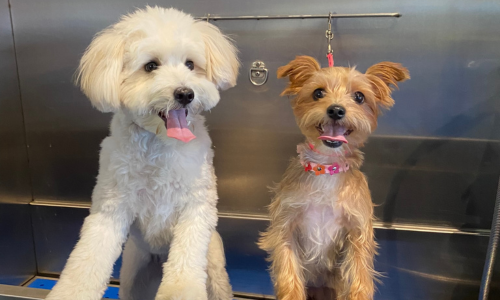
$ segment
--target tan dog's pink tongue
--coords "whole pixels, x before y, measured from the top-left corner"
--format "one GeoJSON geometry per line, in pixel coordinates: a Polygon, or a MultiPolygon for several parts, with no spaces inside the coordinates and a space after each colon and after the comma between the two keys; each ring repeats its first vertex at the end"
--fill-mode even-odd
{"type": "Polygon", "coordinates": [[[339,141],[344,143],[348,143],[344,135],[346,131],[345,127],[337,125],[329,124],[325,124],[323,127],[323,134],[320,134],[322,135],[318,137],[318,139],[323,140],[335,141],[339,141]]]}
{"type": "Polygon", "coordinates": [[[167,131],[167,136],[173,138],[177,139],[186,143],[196,138],[196,136],[192,133],[188,127],[186,119],[186,109],[179,109],[175,110],[170,110],[165,123],[167,131]]]}

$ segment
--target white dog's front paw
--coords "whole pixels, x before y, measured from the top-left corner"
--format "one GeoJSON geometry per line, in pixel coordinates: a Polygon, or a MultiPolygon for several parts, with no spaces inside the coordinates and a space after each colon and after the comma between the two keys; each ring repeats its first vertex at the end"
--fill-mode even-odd
{"type": "Polygon", "coordinates": [[[208,299],[206,287],[204,284],[196,284],[185,280],[182,284],[176,283],[162,283],[160,286],[157,294],[155,300],[206,300],[208,299]]]}

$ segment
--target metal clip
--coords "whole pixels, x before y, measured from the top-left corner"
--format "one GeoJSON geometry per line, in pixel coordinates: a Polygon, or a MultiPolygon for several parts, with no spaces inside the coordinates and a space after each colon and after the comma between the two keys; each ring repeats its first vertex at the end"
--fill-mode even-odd
{"type": "Polygon", "coordinates": [[[328,53],[333,53],[331,46],[331,41],[334,37],[334,33],[332,32],[331,27],[332,14],[330,11],[328,18],[328,28],[325,33],[325,36],[327,40],[328,44],[328,53]]]}
{"type": "Polygon", "coordinates": [[[251,83],[256,86],[261,86],[265,84],[267,82],[268,78],[268,71],[263,61],[254,61],[251,68],[250,69],[249,74],[249,78],[251,83]]]}

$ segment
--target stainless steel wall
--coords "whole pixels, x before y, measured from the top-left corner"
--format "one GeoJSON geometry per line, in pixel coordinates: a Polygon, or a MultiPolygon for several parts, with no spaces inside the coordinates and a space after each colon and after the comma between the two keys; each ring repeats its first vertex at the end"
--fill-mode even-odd
{"type": "Polygon", "coordinates": [[[36,273],[29,206],[28,204],[31,200],[31,191],[29,180],[28,160],[25,140],[23,119],[12,32],[8,1],[0,0],[0,118],[0,284],[19,284],[28,279],[36,273]]]}
{"type": "Polygon", "coordinates": [[[30,279],[37,274],[37,268],[35,258],[34,244],[31,223],[30,206],[26,204],[10,203],[0,202],[0,284],[20,285],[30,279]]]}
{"type": "MultiPolygon", "coordinates": [[[[397,230],[378,228],[375,233],[381,246],[376,261],[376,269],[384,274],[375,299],[380,300],[454,300],[477,299],[482,270],[488,242],[488,236],[473,234],[459,234],[451,232],[431,232],[422,227],[420,232],[412,230],[397,230]]],[[[255,242],[268,225],[268,220],[224,216],[219,219],[218,230],[223,238],[229,276],[236,292],[243,292],[255,294],[268,294],[271,286],[270,279],[267,273],[267,265],[264,252],[257,248],[255,242]]],[[[34,220],[35,238],[37,249],[38,268],[40,273],[53,275],[61,271],[69,254],[75,244],[84,217],[88,213],[86,209],[35,205],[36,216],[34,220]]],[[[500,261],[498,259],[490,299],[497,299],[500,295],[500,261]]],[[[120,263],[115,266],[113,277],[118,279],[120,263]]]]}
{"type": "Polygon", "coordinates": [[[0,0],[0,70],[0,118],[0,202],[4,202],[29,203],[31,199],[31,192],[29,184],[29,175],[28,162],[24,130],[22,106],[19,90],[19,86],[13,41],[11,22],[8,4],[8,0],[0,0]]]}
{"type": "MultiPolygon", "coordinates": [[[[396,106],[382,117],[375,137],[367,148],[367,163],[365,169],[371,180],[379,217],[387,221],[438,223],[449,225],[488,228],[496,178],[499,174],[498,147],[498,120],[499,102],[495,100],[500,92],[497,87],[500,43],[496,30],[500,25],[498,1],[376,1],[338,1],[333,5],[326,1],[299,2],[279,1],[251,3],[220,0],[216,1],[171,1],[157,4],[178,7],[200,17],[207,13],[225,15],[260,14],[307,14],[324,13],[329,10],[344,13],[375,12],[401,12],[404,17],[397,19],[335,19],[334,54],[337,65],[357,65],[362,71],[374,63],[384,60],[400,61],[411,70],[412,80],[401,85],[401,90],[395,93],[396,106]]],[[[24,102],[34,200],[89,201],[97,170],[98,144],[106,134],[110,116],[97,112],[70,81],[82,53],[96,32],[113,23],[123,14],[145,5],[147,1],[74,1],[48,0],[42,1],[12,0],[12,8],[22,93],[24,102]]],[[[287,99],[278,97],[285,83],[275,78],[275,70],[298,54],[308,54],[319,58],[324,62],[326,20],[255,20],[251,21],[218,21],[217,25],[234,37],[240,50],[243,65],[237,87],[224,93],[220,105],[208,115],[208,122],[216,149],[216,171],[219,179],[220,211],[263,214],[269,201],[268,185],[280,179],[290,156],[295,155],[294,145],[302,139],[296,127],[287,99]],[[264,60],[271,73],[269,82],[260,88],[252,86],[247,77],[249,65],[256,59],[264,60]]]]}
{"type": "MultiPolygon", "coordinates": [[[[383,299],[460,299],[460,290],[475,291],[480,277],[481,261],[486,245],[484,236],[475,241],[470,235],[450,230],[474,231],[489,228],[500,165],[499,122],[500,37],[497,32],[500,27],[500,1],[431,0],[335,1],[244,1],[218,0],[208,1],[58,0],[11,0],[13,24],[29,154],[33,198],[40,204],[47,200],[56,201],[62,206],[70,202],[88,202],[97,172],[99,143],[107,135],[110,116],[97,112],[70,81],[84,50],[95,33],[118,20],[119,16],[145,4],[177,7],[194,15],[323,14],[332,11],[344,13],[399,12],[404,16],[398,19],[335,19],[334,57],[337,65],[356,65],[362,70],[383,59],[400,62],[410,69],[412,79],[395,92],[396,106],[380,119],[379,127],[367,146],[364,170],[368,176],[381,226],[409,223],[404,232],[378,230],[377,235],[383,246],[381,259],[391,270],[382,294],[383,299]],[[443,227],[446,234],[436,233],[436,229],[422,229],[414,224],[427,224],[443,227]],[[429,257],[441,257],[445,267],[429,257]]],[[[264,215],[271,196],[266,187],[280,179],[290,157],[295,155],[295,145],[303,139],[297,129],[287,99],[278,96],[285,83],[274,78],[276,69],[299,54],[313,55],[326,64],[325,20],[255,20],[251,21],[216,21],[220,28],[233,36],[240,50],[243,65],[237,87],[223,93],[221,103],[206,116],[215,147],[215,165],[219,183],[219,210],[228,216],[243,214],[244,225],[235,227],[248,247],[235,247],[230,232],[223,235],[229,250],[228,256],[250,259],[264,256],[252,243],[263,221],[252,220],[249,215],[264,215]],[[251,86],[247,76],[251,63],[258,59],[264,61],[271,73],[268,83],[260,87],[251,86]]],[[[59,272],[78,231],[49,232],[68,223],[79,224],[84,215],[75,212],[73,221],[56,214],[57,208],[33,209],[39,269],[46,273],[59,272]],[[51,237],[55,243],[47,243],[46,237],[51,237]]],[[[221,220],[221,232],[232,231],[230,223],[221,220]]]]}

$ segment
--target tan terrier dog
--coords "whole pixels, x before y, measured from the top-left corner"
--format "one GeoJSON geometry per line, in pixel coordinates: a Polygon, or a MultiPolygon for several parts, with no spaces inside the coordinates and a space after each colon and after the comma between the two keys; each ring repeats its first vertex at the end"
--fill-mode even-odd
{"type": "Polygon", "coordinates": [[[287,65],[278,69],[278,78],[288,77],[290,82],[281,95],[297,95],[292,101],[292,107],[300,130],[306,137],[306,142],[297,146],[298,156],[292,160],[281,181],[274,190],[276,195],[270,206],[271,224],[260,240],[259,246],[270,253],[271,271],[278,300],[328,299],[351,300],[373,299],[375,272],[373,261],[377,246],[372,225],[373,217],[373,206],[366,178],[359,169],[363,161],[363,154],[359,149],[377,126],[377,120],[382,108],[389,108],[395,103],[391,97],[392,87],[397,87],[397,82],[409,79],[409,71],[400,64],[385,61],[372,66],[363,74],[353,68],[337,67],[322,69],[313,57],[299,56],[287,65]]]}

